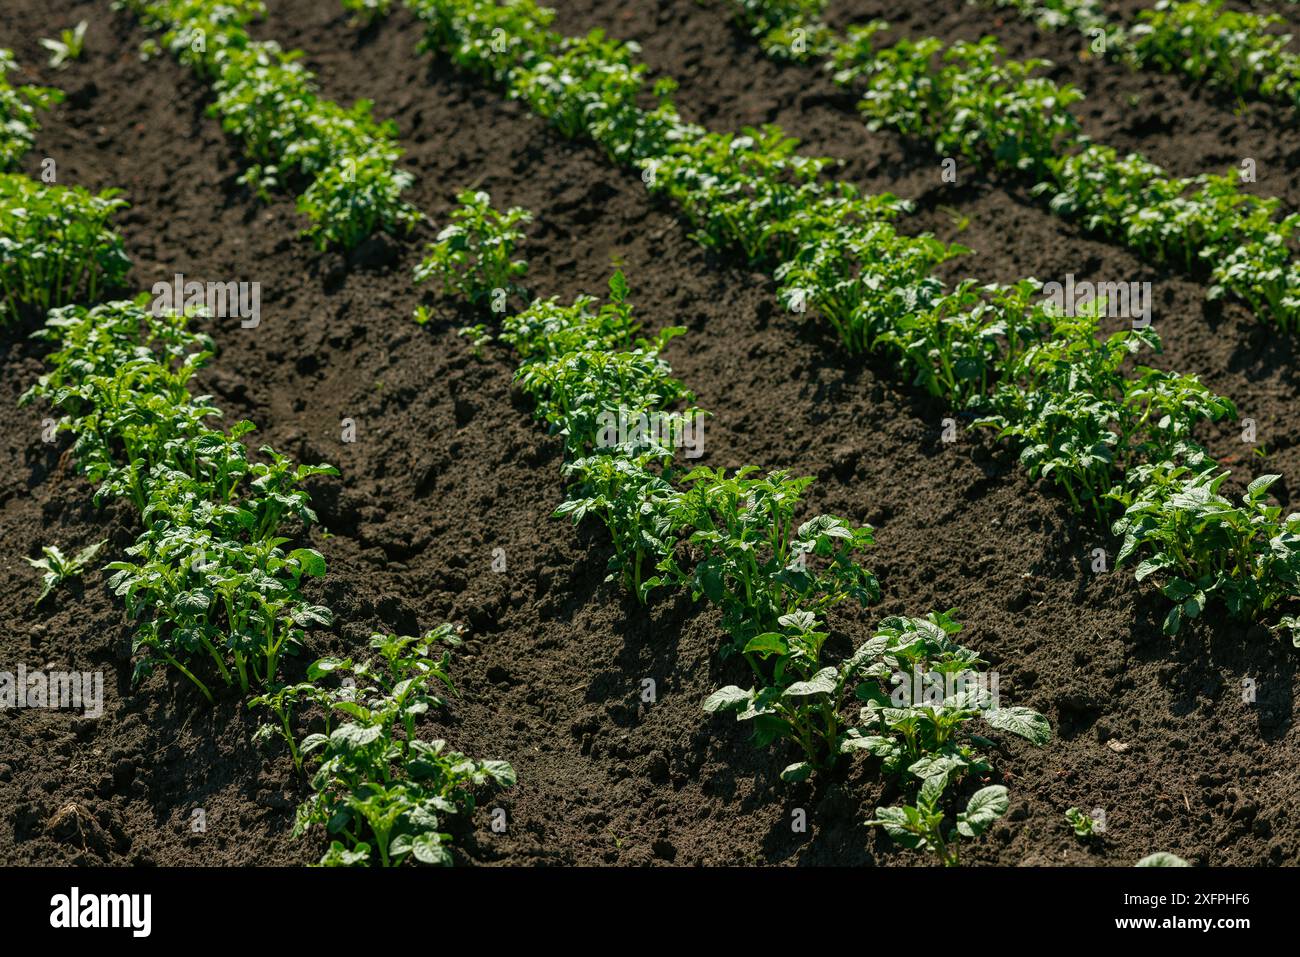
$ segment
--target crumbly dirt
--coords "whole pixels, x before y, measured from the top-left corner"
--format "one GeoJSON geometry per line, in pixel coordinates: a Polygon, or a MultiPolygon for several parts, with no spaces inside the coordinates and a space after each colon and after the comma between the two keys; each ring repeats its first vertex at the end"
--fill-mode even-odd
{"type": "MultiPolygon", "coordinates": [[[[124,189],[133,207],[120,218],[137,290],[174,275],[262,283],[262,326],[215,325],[219,353],[200,381],[230,416],[257,421],[260,441],[343,472],[312,489],[326,533],[312,536],[331,566],[315,597],[335,608],[338,625],[311,638],[310,655],[358,649],[373,629],[409,631],[453,619],[469,629],[454,666],[460,694],[431,732],[473,755],[511,760],[520,784],[486,800],[456,834],[462,864],[924,864],[862,824],[888,792],[862,761],[815,789],[776,780],[789,754],[752,749],[741,726],[703,714],[698,703],[719,684],[743,677],[720,660],[717,616],[683,596],[637,606],[604,580],[608,549],[601,530],[549,517],[563,497],[559,450],[511,387],[512,355],[492,345],[477,359],[455,330],[468,319],[435,299],[435,321],[417,328],[410,271],[436,226],[345,255],[314,251],[287,196],[260,203],[238,184],[240,153],[205,112],[206,90],[171,59],[138,60],[139,26],[99,2],[9,0],[0,14],[0,45],[13,47],[29,79],[64,86],[68,101],[48,114],[30,164],[55,157],[61,182],[124,189]],[[35,40],[84,18],[90,21],[86,59],[54,74],[35,40]],[[488,827],[494,807],[507,809],[505,834],[488,827]],[[355,421],[356,442],[341,442],[343,419],[355,421]],[[807,832],[791,829],[795,810],[806,811],[807,832]]],[[[730,258],[704,253],[669,207],[648,199],[636,173],[612,167],[595,148],[564,141],[520,105],[414,50],[421,31],[405,11],[363,32],[330,0],[274,0],[258,34],[304,50],[325,94],[346,103],[364,97],[397,123],[416,182],[410,197],[439,224],[463,187],[487,188],[498,204],[530,207],[528,286],[539,295],[599,293],[614,266],[625,269],[646,324],[688,326],[668,354],[709,410],[704,463],[730,467],[753,463],[815,476],[807,507],[875,525],[879,542],[868,560],[885,590],[880,605],[834,619],[838,640],[860,640],[882,615],[958,607],[967,640],[998,668],[1002,697],[1043,710],[1057,734],[1043,749],[1011,741],[997,761],[1014,809],[969,855],[980,864],[1126,864],[1163,849],[1200,864],[1298,864],[1294,652],[1262,633],[1211,616],[1172,641],[1160,635],[1161,602],[1123,571],[1092,572],[1091,551],[1115,546],[1104,531],[1078,523],[1048,489],[1032,487],[1011,457],[976,434],[940,443],[941,421],[955,412],[924,399],[886,362],[846,355],[823,329],[780,310],[771,281],[730,258]],[[1086,848],[1064,826],[1066,807],[1106,810],[1106,837],[1086,848]]],[[[0,637],[0,665],[104,671],[106,708],[100,718],[30,710],[0,711],[0,859],[6,863],[275,864],[316,860],[319,838],[292,839],[293,806],[306,794],[282,748],[252,741],[256,721],[234,693],[211,707],[172,674],[130,688],[130,626],[98,571],[34,609],[38,577],[22,560],[50,542],[71,549],[108,537],[107,561],[133,540],[135,518],[125,506],[98,508],[59,444],[41,442],[43,409],[14,405],[42,369],[35,317],[0,343],[0,637]]],[[[1050,216],[1022,183],[965,170],[957,188],[943,185],[930,147],[862,127],[849,98],[814,68],[766,61],[717,2],[571,0],[558,21],[570,33],[597,27],[640,42],[651,70],[680,78],[679,107],[718,130],[775,120],[805,141],[807,151],[844,160],[834,175],[918,202],[903,228],[961,241],[976,251],[948,268],[953,276],[1152,280],[1167,365],[1199,374],[1257,420],[1263,460],[1226,428],[1205,436],[1217,454],[1238,457],[1242,473],[1298,471],[1294,341],[1233,305],[1208,306],[1199,281],[1155,268],[1050,216]]],[[[1261,192],[1294,197],[1293,127],[1265,130],[1268,113],[1236,117],[1212,97],[1108,64],[1070,65],[1060,77],[1089,87],[1089,132],[1188,173],[1220,167],[1243,142],[1258,150],[1261,192]],[[1166,97],[1140,115],[1117,105],[1126,90],[1166,97]]],[[[899,26],[952,39],[996,31],[1016,53],[1062,57],[1063,41],[948,1],[899,5],[899,26]]],[[[837,6],[837,23],[884,13],[884,4],[837,6]]]]}

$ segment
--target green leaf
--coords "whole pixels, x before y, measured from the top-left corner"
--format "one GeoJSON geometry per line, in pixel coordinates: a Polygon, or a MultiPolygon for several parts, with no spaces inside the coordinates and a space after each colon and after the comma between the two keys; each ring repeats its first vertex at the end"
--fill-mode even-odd
{"type": "Polygon", "coordinates": [[[413,856],[423,864],[438,866],[451,866],[453,857],[443,844],[437,834],[427,832],[416,836],[412,842],[411,849],[413,856]]]}
{"type": "Polygon", "coordinates": [[[935,777],[948,777],[954,771],[958,771],[966,767],[967,762],[949,755],[930,754],[921,758],[908,767],[908,771],[920,779],[925,780],[935,777]]]}
{"type": "Polygon", "coordinates": [[[1156,852],[1141,859],[1135,866],[1140,867],[1189,867],[1188,862],[1169,852],[1156,852]]]}
{"type": "Polygon", "coordinates": [[[194,590],[181,593],[175,597],[174,602],[176,608],[190,614],[198,614],[204,612],[209,608],[211,601],[210,596],[202,591],[194,590]]]}
{"type": "Polygon", "coordinates": [[[810,632],[816,627],[816,616],[811,612],[800,610],[778,617],[778,624],[783,627],[792,628],[802,632],[810,632]]]}
{"type": "Polygon", "coordinates": [[[969,801],[965,811],[958,815],[958,832],[966,837],[977,837],[1007,812],[1009,805],[1006,787],[1000,785],[993,785],[981,789],[974,794],[969,801]]]}
{"type": "Polygon", "coordinates": [[[849,735],[840,744],[840,751],[859,750],[864,750],[876,757],[888,758],[897,752],[898,748],[890,739],[877,735],[867,735],[855,736],[849,735]]]}
{"type": "Polygon", "coordinates": [[[512,765],[505,761],[497,760],[489,760],[482,763],[483,770],[501,787],[511,787],[517,782],[517,774],[512,765]]]}
{"type": "Polygon", "coordinates": [[[1258,477],[1247,486],[1246,493],[1247,498],[1253,498],[1264,493],[1276,482],[1281,479],[1281,475],[1275,474],[1267,474],[1258,477]]]}
{"type": "Polygon", "coordinates": [[[609,281],[609,287],[612,299],[616,302],[622,302],[626,300],[629,292],[629,287],[622,270],[618,270],[611,277],[609,281]]]}
{"type": "Polygon", "coordinates": [[[838,674],[834,667],[826,667],[817,672],[810,680],[792,683],[782,694],[782,698],[792,698],[805,697],[821,693],[829,694],[835,692],[838,674]]]}
{"type": "Polygon", "coordinates": [[[1032,709],[1018,706],[990,710],[983,712],[984,719],[991,727],[1018,735],[1037,745],[1043,745],[1051,739],[1051,726],[1045,717],[1032,709]]]}
{"type": "Polygon", "coordinates": [[[789,722],[773,713],[769,712],[756,712],[750,709],[738,715],[738,720],[753,720],[754,731],[751,740],[754,746],[758,748],[763,748],[784,737],[792,737],[794,733],[792,727],[789,722]]]}
{"type": "Polygon", "coordinates": [[[338,669],[350,667],[352,661],[330,657],[324,657],[312,663],[307,670],[307,676],[309,680],[314,681],[338,669]]]}
{"type": "Polygon", "coordinates": [[[84,567],[93,559],[108,541],[104,539],[85,548],[77,554],[73,560],[73,564],[78,567],[84,567]]]}
{"type": "Polygon", "coordinates": [[[1170,566],[1172,561],[1166,556],[1162,555],[1157,555],[1142,561],[1137,567],[1135,571],[1135,579],[1140,582],[1144,580],[1152,574],[1170,566]]]}
{"type": "Polygon", "coordinates": [[[306,605],[299,608],[292,616],[294,623],[304,628],[313,625],[327,627],[332,624],[333,619],[331,610],[325,606],[313,605],[306,605]]]}
{"type": "Polygon", "coordinates": [[[376,725],[366,726],[354,723],[346,723],[335,729],[330,736],[330,743],[346,750],[353,750],[365,747],[382,737],[384,730],[382,726],[376,725]]]}
{"type": "Polygon", "coordinates": [[[883,826],[887,834],[905,848],[914,849],[920,845],[922,838],[910,830],[908,810],[901,807],[876,807],[876,818],[868,824],[883,826]]]}
{"type": "Polygon", "coordinates": [[[806,761],[794,763],[786,767],[780,774],[780,779],[788,783],[796,783],[805,780],[813,773],[814,767],[810,762],[806,761]]]}
{"type": "Polygon", "coordinates": [[[934,809],[938,806],[948,782],[947,775],[939,775],[924,779],[918,796],[918,808],[934,809]]]}
{"type": "Polygon", "coordinates": [[[300,564],[302,576],[321,577],[325,575],[327,568],[325,559],[317,550],[308,548],[293,549],[288,558],[300,564]]]}
{"type": "Polygon", "coordinates": [[[746,654],[756,654],[764,658],[770,655],[785,655],[788,650],[787,642],[781,634],[773,632],[768,632],[754,637],[746,644],[743,650],[746,654]]]}
{"type": "Polygon", "coordinates": [[[714,692],[702,703],[703,710],[710,713],[714,713],[737,709],[748,704],[753,696],[753,690],[744,690],[736,686],[727,686],[714,692]]]}

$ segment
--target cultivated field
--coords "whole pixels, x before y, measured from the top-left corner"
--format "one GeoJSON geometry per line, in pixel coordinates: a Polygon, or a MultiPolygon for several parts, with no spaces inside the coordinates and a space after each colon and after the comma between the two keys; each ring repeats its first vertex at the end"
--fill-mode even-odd
{"type": "Polygon", "coordinates": [[[1300,266],[1300,61],[1289,38],[1300,18],[1292,4],[989,0],[567,0],[548,12],[528,0],[4,0],[0,29],[0,308],[0,860],[7,864],[1115,865],[1166,853],[1193,865],[1300,865],[1299,738],[1293,720],[1300,607],[1300,526],[1289,483],[1300,474],[1300,266]]]}

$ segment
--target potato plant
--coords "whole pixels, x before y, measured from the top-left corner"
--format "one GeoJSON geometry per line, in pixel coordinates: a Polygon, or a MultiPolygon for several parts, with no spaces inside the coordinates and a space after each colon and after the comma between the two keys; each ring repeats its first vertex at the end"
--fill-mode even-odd
{"type": "Polygon", "coordinates": [[[949,779],[942,775],[924,779],[914,803],[876,808],[875,817],[867,824],[883,828],[896,842],[907,848],[924,850],[934,853],[944,866],[959,865],[962,840],[976,838],[1005,815],[1009,807],[1008,790],[1002,785],[986,786],[972,794],[952,826],[945,827],[946,814],[941,803],[949,779]]]}
{"type": "Polygon", "coordinates": [[[25,306],[43,313],[53,307],[79,301],[96,301],[104,294],[121,288],[129,267],[120,236],[110,227],[113,216],[128,205],[113,188],[94,194],[82,188],[42,184],[19,174],[0,174],[0,265],[0,322],[19,319],[25,306]]]}
{"type": "Polygon", "coordinates": [[[82,19],[74,27],[61,30],[58,39],[48,38],[41,38],[39,42],[43,48],[50,52],[49,66],[54,69],[62,69],[72,62],[81,59],[84,51],[85,34],[89,23],[82,19]]]}
{"type": "Polygon", "coordinates": [[[880,598],[876,578],[857,562],[856,555],[874,544],[872,530],[828,514],[797,523],[804,493],[813,480],[807,477],[792,478],[780,470],[759,478],[751,465],[729,475],[724,470],[701,467],[681,477],[682,489],[663,504],[674,527],[685,531],[681,547],[661,561],[658,582],[689,589],[695,599],[706,598],[721,609],[722,623],[732,640],[730,651],[761,658],[773,653],[785,654],[784,629],[791,626],[806,646],[802,659],[817,662],[811,622],[798,613],[818,615],[843,602],[854,601],[863,607],[880,598]]]}
{"type": "Polygon", "coordinates": [[[396,142],[396,126],[374,120],[369,101],[358,101],[350,110],[317,95],[314,78],[299,62],[301,51],[283,52],[276,43],[252,40],[247,26],[265,13],[261,0],[123,0],[148,26],[161,33],[161,45],[212,85],[215,97],[209,113],[220,118],[225,131],[242,144],[250,165],[241,180],[260,195],[282,186],[298,192],[298,210],[312,222],[306,232],[322,250],[331,244],[351,249],[376,231],[402,232],[419,220],[419,213],[400,196],[413,181],[410,174],[397,168],[403,152],[396,142]]]}
{"type": "Polygon", "coordinates": [[[1255,95],[1300,107],[1300,56],[1289,51],[1290,34],[1278,34],[1269,28],[1287,23],[1283,17],[1226,9],[1222,0],[1197,0],[1193,2],[1158,1],[1152,9],[1140,11],[1130,33],[1131,56],[1144,66],[1182,74],[1190,80],[1208,82],[1238,96],[1255,95]]]}
{"type": "Polygon", "coordinates": [[[97,486],[97,498],[126,498],[134,504],[145,528],[122,560],[111,563],[109,584],[138,622],[134,650],[143,653],[136,670],[137,679],[159,663],[177,668],[211,701],[213,694],[198,672],[198,661],[208,662],[225,684],[273,686],[282,656],[296,652],[308,628],[329,626],[331,611],[304,598],[303,581],[325,574],[325,560],[312,548],[283,549],[290,523],[301,536],[316,520],[302,484],[313,476],[338,474],[332,467],[298,465],[268,447],[261,450],[265,461],[251,461],[242,439],[252,431],[251,423],[239,422],[226,432],[209,427],[205,421],[221,413],[204,398],[193,400],[187,384],[211,355],[208,336],[190,331],[188,316],[152,316],[144,296],[135,301],[115,301],[90,309],[74,306],[53,311],[42,336],[60,344],[49,359],[52,369],[23,398],[44,398],[62,413],[58,428],[77,437],[72,450],[81,468],[97,486]]]}
{"type": "Polygon", "coordinates": [[[1081,842],[1088,843],[1101,835],[1097,828],[1098,821],[1075,806],[1066,810],[1064,817],[1066,823],[1081,842]]]}
{"type": "Polygon", "coordinates": [[[13,86],[7,75],[18,68],[11,50],[0,48],[0,174],[15,170],[20,159],[32,147],[35,133],[40,129],[36,116],[37,110],[47,108],[63,100],[63,93],[56,89],[29,85],[13,86]]]}
{"type": "MultiPolygon", "coordinates": [[[[680,118],[671,100],[671,83],[647,90],[631,50],[601,36],[587,37],[585,64],[568,57],[576,42],[550,30],[551,15],[528,0],[405,0],[427,26],[422,46],[500,85],[572,134],[591,140],[617,161],[640,168],[648,189],[671,198],[696,226],[695,238],[705,246],[738,250],[780,280],[782,302],[830,322],[850,350],[884,351],[934,397],[972,409],[1011,442],[1032,476],[1055,484],[1076,511],[1103,525],[1113,520],[1110,491],[1142,466],[1167,460],[1198,462],[1204,454],[1189,437],[1199,422],[1235,416],[1231,402],[1206,390],[1194,377],[1126,364],[1137,349],[1159,350],[1159,339],[1149,327],[1103,341],[1089,316],[1060,316],[1034,296],[1039,287],[1030,280],[1010,285],[965,282],[947,290],[932,270],[962,249],[897,233],[891,221],[905,205],[892,196],[871,197],[824,177],[829,161],[796,153],[797,143],[774,126],[730,136],[711,133],[680,118]],[[1075,358],[1084,359],[1080,375],[1067,368],[1075,358]],[[574,124],[583,115],[594,120],[578,129],[574,124]],[[618,81],[603,85],[603,70],[618,81]]],[[[1191,247],[1217,259],[1216,276],[1232,272],[1233,290],[1245,297],[1269,296],[1289,309],[1288,220],[1273,223],[1271,203],[1244,197],[1226,177],[1206,177],[1192,214],[1178,216],[1185,237],[1161,241],[1165,256],[1183,255],[1191,247]],[[1255,248],[1272,250],[1262,273],[1248,267],[1255,248]]],[[[1008,91],[1027,81],[1024,71],[1006,66],[989,46],[951,68],[1000,72],[1008,91]]],[[[1107,188],[1086,204],[1110,207],[1114,198],[1107,188]]],[[[1300,590],[1280,579],[1275,584],[1290,597],[1300,597],[1300,590]]],[[[1185,182],[1167,194],[1186,206],[1185,182]]],[[[1066,158],[1044,157],[1045,167],[1065,169],[1066,158]]],[[[1063,119],[1042,129],[1063,132],[1070,124],[1063,119]]]]}
{"type": "Polygon", "coordinates": [[[39,559],[25,558],[29,565],[42,572],[42,589],[35,602],[38,605],[46,599],[54,589],[71,579],[80,577],[87,569],[98,553],[107,542],[106,539],[85,547],[72,556],[66,556],[58,546],[42,546],[42,555],[39,559]]]}
{"type": "MultiPolygon", "coordinates": [[[[135,621],[136,680],[160,663],[172,667],[214,703],[211,675],[251,697],[250,704],[275,716],[257,736],[282,735],[298,770],[319,746],[325,757],[314,778],[322,788],[313,806],[328,808],[336,782],[346,780],[349,793],[327,817],[349,835],[368,835],[348,844],[334,841],[323,863],[368,863],[371,839],[382,863],[451,861],[436,817],[465,810],[479,785],[513,783],[514,771],[503,762],[475,762],[416,736],[415,721],[430,707],[445,703],[429,689],[438,681],[450,686],[447,654],[433,659],[431,645],[456,640],[449,625],[417,640],[379,634],[372,642],[379,665],[346,666],[379,697],[359,704],[327,683],[328,664],[309,670],[308,681],[281,681],[283,658],[299,653],[312,629],[332,626],[331,610],[306,598],[307,582],[326,574],[325,558],[310,546],[292,547],[293,539],[304,539],[317,520],[305,483],[338,472],[329,465],[301,465],[265,446],[252,456],[246,443],[253,423],[240,421],[223,430],[208,423],[223,416],[207,396],[193,396],[190,382],[212,357],[213,339],[194,328],[201,315],[151,311],[149,295],[87,307],[63,302],[95,298],[122,281],[129,264],[107,220],[123,204],[111,190],[98,195],[37,182],[0,170],[5,311],[54,305],[37,337],[51,343],[47,371],[20,402],[47,401],[59,415],[57,431],[73,434],[72,457],[96,487],[96,500],[125,499],[133,504],[143,529],[122,560],[108,564],[109,584],[135,621]],[[325,740],[296,744],[295,710],[308,705],[324,711],[325,740]],[[353,718],[336,739],[332,719],[340,707],[353,718]],[[385,739],[361,761],[358,740],[385,739]]],[[[4,75],[13,60],[0,56],[0,141],[7,166],[31,145],[33,107],[54,101],[55,91],[10,87],[4,75]]],[[[385,157],[370,151],[358,168],[343,164],[345,191],[322,189],[320,176],[305,195],[356,204],[366,178],[394,202],[403,180],[393,178],[385,157]]],[[[105,543],[100,541],[69,559],[55,546],[28,562],[45,573],[42,601],[56,585],[83,572],[105,543]]],[[[213,26],[241,27],[257,4],[215,6],[196,0],[176,7],[185,36],[197,36],[196,17],[208,11],[213,26]]],[[[308,108],[307,124],[321,120],[336,142],[319,153],[322,163],[354,132],[366,143],[368,105],[347,116],[308,108]]],[[[364,237],[385,214],[352,209],[334,218],[337,239],[350,246],[364,237]]],[[[299,825],[311,824],[311,809],[304,804],[299,825]]]]}
{"type": "Polygon", "coordinates": [[[765,747],[779,740],[786,740],[800,748],[802,759],[786,767],[780,776],[789,783],[804,780],[815,772],[831,770],[844,750],[845,739],[839,705],[845,689],[856,677],[866,663],[866,656],[854,655],[838,665],[823,665],[822,647],[829,636],[813,612],[801,611],[782,616],[777,623],[781,630],[754,636],[744,647],[745,655],[755,662],[756,683],[746,690],[734,685],[721,688],[704,700],[702,708],[709,713],[735,712],[738,721],[753,721],[752,741],[756,747],[765,747]]]}
{"type": "Polygon", "coordinates": [[[293,726],[295,711],[312,702],[320,703],[328,711],[332,699],[330,691],[311,681],[276,685],[270,690],[249,699],[249,707],[253,709],[263,708],[270,712],[274,719],[259,726],[256,737],[260,740],[267,740],[277,735],[287,744],[296,770],[301,774],[304,768],[304,754],[299,748],[293,726]]]}
{"type": "Polygon", "coordinates": [[[489,786],[508,787],[516,782],[515,770],[504,761],[476,761],[449,749],[445,740],[426,741],[418,737],[417,723],[427,714],[446,705],[443,694],[454,691],[449,673],[450,652],[438,653],[438,643],[459,641],[450,625],[417,637],[377,634],[370,639],[377,660],[358,663],[351,660],[321,659],[308,672],[316,678],[349,676],[355,681],[315,697],[335,718],[329,731],[306,735],[299,749],[303,757],[318,754],[320,762],[311,779],[313,793],[298,809],[294,832],[297,836],[318,825],[335,838],[320,863],[326,866],[367,865],[374,857],[384,867],[399,865],[409,858],[429,865],[448,865],[452,860],[441,822],[446,815],[471,813],[477,792],[489,786]]]}
{"type": "MultiPolygon", "coordinates": [[[[1283,513],[1280,507],[1268,503],[1268,490],[1281,476],[1264,474],[1250,483],[1236,505],[1220,491],[1229,473],[1211,464],[1176,464],[1168,461],[1138,467],[1127,486],[1117,486],[1111,494],[1125,509],[1112,530],[1124,538],[1117,561],[1141,557],[1135,573],[1139,581],[1156,575],[1162,592],[1172,603],[1162,626],[1167,633],[1176,634],[1186,621],[1198,618],[1211,598],[1220,601],[1235,620],[1255,621],[1296,594],[1300,585],[1300,515],[1283,513]]],[[[1300,648],[1300,629],[1293,615],[1280,620],[1300,648]]]]}
{"type": "MultiPolygon", "coordinates": [[[[842,660],[827,655],[826,613],[838,606],[861,609],[880,598],[877,580],[858,558],[873,543],[872,530],[826,514],[798,522],[809,479],[776,472],[761,477],[756,467],[679,469],[673,449],[644,439],[602,444],[593,411],[661,412],[689,399],[658,353],[671,328],[652,341],[638,336],[625,277],[615,273],[605,305],[586,295],[567,307],[542,299],[502,321],[501,340],[515,347],[522,361],[517,378],[552,431],[564,436],[569,497],[555,514],[602,520],[612,539],[611,573],[641,602],[656,590],[686,591],[718,606],[729,641],[721,650],[724,656],[744,659],[754,676],[750,687],[724,686],[704,701],[704,711],[733,713],[753,726],[757,746],[788,740],[801,756],[781,773],[790,783],[832,770],[843,755],[860,750],[879,758],[886,772],[952,776],[990,768],[975,752],[977,736],[958,734],[966,723],[981,716],[989,728],[1018,735],[1040,744],[1051,736],[1046,720],[1028,708],[999,708],[988,696],[962,692],[941,701],[875,710],[889,677],[907,667],[951,677],[967,675],[983,662],[948,639],[960,627],[948,614],[922,619],[887,619],[873,639],[842,660]],[[858,727],[850,727],[842,714],[849,697],[865,703],[858,727]],[[652,564],[658,574],[645,579],[643,570],[652,564]]],[[[473,265],[447,288],[472,298],[484,267],[473,265]]],[[[480,195],[462,194],[475,222],[500,225],[480,195]]]]}
{"type": "Polygon", "coordinates": [[[526,274],[527,264],[522,260],[513,258],[515,249],[524,237],[519,227],[530,221],[532,215],[518,207],[499,213],[491,206],[488,194],[480,191],[464,191],[457,196],[458,204],[451,214],[451,223],[440,232],[435,242],[429,245],[426,257],[415,270],[414,279],[417,284],[435,278],[441,281],[443,294],[447,296],[461,295],[473,305],[497,296],[509,296],[520,291],[516,282],[526,274]]]}
{"type": "MultiPolygon", "coordinates": [[[[872,129],[886,127],[930,143],[943,155],[962,155],[977,164],[1031,174],[1035,193],[1046,198],[1052,211],[1082,223],[1089,230],[1125,243],[1146,258],[1213,279],[1209,298],[1231,295],[1290,330],[1300,321],[1300,272],[1295,265],[1297,216],[1279,214],[1279,200],[1257,197],[1242,189],[1235,170],[1178,178],[1136,153],[1124,157],[1084,136],[1070,106],[1083,98],[1079,91],[1033,74],[1052,65],[1045,60],[1010,60],[992,38],[946,46],[936,38],[904,39],[886,47],[876,39],[888,24],[878,20],[850,27],[842,39],[813,16],[826,4],[813,2],[794,9],[781,0],[734,0],[739,15],[767,36],[773,22],[789,16],[787,27],[818,38],[815,48],[836,81],[860,94],[859,109],[872,129]]],[[[1086,2],[1055,0],[1083,18],[1088,31],[1100,30],[1086,2]]],[[[768,51],[784,58],[780,43],[768,51]]]]}

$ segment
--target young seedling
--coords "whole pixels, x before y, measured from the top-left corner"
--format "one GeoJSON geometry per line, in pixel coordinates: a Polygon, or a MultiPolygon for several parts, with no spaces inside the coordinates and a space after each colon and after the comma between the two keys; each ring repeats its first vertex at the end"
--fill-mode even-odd
{"type": "Polygon", "coordinates": [[[1064,813],[1065,821],[1072,829],[1075,835],[1082,841],[1086,843],[1098,835],[1096,820],[1076,807],[1071,807],[1064,813]]]}
{"type": "Polygon", "coordinates": [[[487,330],[487,326],[481,322],[473,325],[460,328],[457,332],[458,336],[470,340],[470,350],[474,358],[481,361],[483,357],[483,347],[495,340],[487,330]]]}
{"type": "Polygon", "coordinates": [[[933,852],[944,866],[959,866],[961,841],[978,837],[1007,812],[1009,805],[1006,787],[999,785],[987,786],[974,793],[956,819],[955,825],[945,827],[945,813],[941,805],[942,795],[949,782],[946,774],[924,779],[914,805],[905,804],[889,807],[876,807],[876,818],[867,822],[868,826],[880,826],[897,842],[908,849],[920,849],[933,852]]]}
{"type": "Polygon", "coordinates": [[[84,50],[84,39],[88,24],[84,19],[73,28],[62,30],[58,40],[43,38],[38,42],[50,52],[49,66],[55,69],[64,69],[71,61],[80,60],[84,50]]]}
{"type": "Polygon", "coordinates": [[[1125,508],[1112,530],[1125,537],[1116,564],[1142,551],[1143,557],[1134,574],[1138,581],[1157,575],[1165,577],[1160,591],[1173,602],[1162,626],[1166,634],[1177,634],[1187,621],[1198,618],[1211,598],[1221,601],[1231,616],[1239,620],[1258,619],[1296,593],[1295,583],[1300,579],[1300,516],[1268,503],[1268,490],[1281,476],[1264,474],[1250,483],[1237,506],[1219,491],[1230,473],[1209,464],[1196,469],[1164,462],[1135,469],[1127,488],[1117,486],[1110,495],[1125,508]]]}
{"type": "Polygon", "coordinates": [[[354,14],[353,24],[363,26],[369,26],[389,15],[391,7],[392,0],[343,0],[343,7],[354,14]]]}
{"type": "Polygon", "coordinates": [[[260,726],[256,735],[257,740],[265,739],[279,732],[288,745],[296,769],[300,774],[303,769],[303,757],[292,729],[293,710],[304,703],[317,702],[328,708],[332,698],[326,690],[309,681],[292,685],[281,685],[274,690],[250,699],[249,708],[267,708],[278,720],[278,724],[268,723],[260,726]]]}
{"type": "Polygon", "coordinates": [[[769,665],[773,673],[772,683],[745,690],[730,685],[712,694],[701,706],[707,712],[737,711],[737,721],[755,721],[754,744],[761,747],[781,738],[789,739],[803,751],[804,759],[786,767],[781,774],[782,781],[797,782],[833,765],[841,753],[843,743],[839,705],[845,687],[868,661],[867,655],[856,655],[839,666],[820,667],[822,645],[829,635],[817,627],[816,616],[809,612],[795,612],[778,620],[783,631],[757,635],[745,645],[745,654],[769,665]]]}
{"type": "Polygon", "coordinates": [[[989,768],[978,749],[990,747],[987,738],[969,732],[970,723],[978,719],[990,729],[1015,735],[1040,746],[1050,740],[1051,729],[1047,719],[1034,710],[1019,706],[1003,707],[980,678],[984,662],[977,654],[951,640],[962,629],[951,610],[921,618],[890,617],[882,621],[875,637],[858,652],[872,656],[855,693],[864,704],[860,711],[860,725],[850,731],[845,747],[863,750],[880,759],[885,770],[893,774],[906,770],[919,777],[985,771],[989,768]],[[929,678],[918,699],[915,692],[920,677],[929,678]]]}
{"type": "Polygon", "coordinates": [[[43,588],[35,603],[38,606],[54,589],[70,579],[80,577],[108,540],[104,540],[84,548],[72,558],[65,557],[57,546],[42,546],[43,557],[38,559],[25,558],[32,567],[43,571],[43,588]]]}
{"type": "Polygon", "coordinates": [[[682,546],[660,562],[657,583],[689,588],[695,600],[704,597],[720,607],[723,627],[732,638],[731,652],[744,651],[757,636],[783,633],[782,617],[802,612],[818,615],[841,603],[854,602],[863,608],[880,597],[876,577],[858,561],[859,554],[874,544],[873,530],[831,515],[820,515],[796,525],[804,493],[813,480],[777,471],[763,478],[753,477],[757,469],[747,465],[729,476],[724,469],[698,467],[682,478],[683,489],[667,503],[674,526],[690,531],[682,546]]]}

